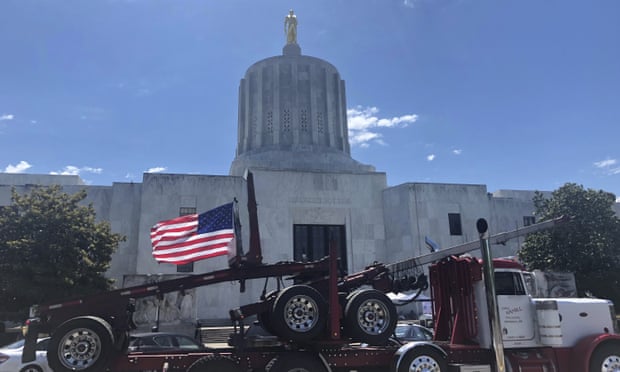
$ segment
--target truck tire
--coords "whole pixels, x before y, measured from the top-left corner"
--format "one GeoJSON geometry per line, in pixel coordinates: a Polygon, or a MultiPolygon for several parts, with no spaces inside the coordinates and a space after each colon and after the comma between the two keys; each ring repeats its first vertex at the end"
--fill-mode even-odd
{"type": "Polygon", "coordinates": [[[236,360],[222,356],[210,356],[198,360],[191,365],[187,370],[187,372],[243,372],[247,370],[247,368],[242,368],[236,360]]]}
{"type": "Polygon", "coordinates": [[[590,359],[590,363],[589,372],[612,372],[620,370],[620,343],[615,343],[613,342],[600,345],[594,351],[590,359]]]}
{"type": "Polygon", "coordinates": [[[373,289],[367,289],[355,292],[348,297],[345,307],[345,316],[344,323],[346,335],[356,341],[367,343],[371,345],[385,345],[392,335],[395,329],[397,321],[397,314],[395,306],[384,293],[373,289]]]}
{"type": "Polygon", "coordinates": [[[444,356],[439,352],[430,347],[414,347],[408,351],[399,365],[397,372],[447,372],[448,370],[447,362],[444,356]]]}
{"type": "Polygon", "coordinates": [[[266,372],[326,372],[328,371],[319,356],[309,352],[298,352],[294,353],[281,354],[277,356],[269,362],[265,369],[266,372]]]}
{"type": "Polygon", "coordinates": [[[74,371],[91,372],[103,371],[114,348],[114,339],[110,325],[102,319],[95,317],[78,317],[66,321],[53,332],[48,346],[47,355],[48,365],[56,372],[70,372],[74,371]]]}
{"type": "MultiPolygon", "coordinates": [[[[271,309],[257,314],[257,319],[264,330],[273,335],[275,334],[272,324],[271,317],[271,309]]],[[[272,300],[277,297],[279,291],[274,290],[268,293],[265,297],[265,301],[272,300]]]]}
{"type": "Polygon", "coordinates": [[[308,341],[314,339],[324,331],[327,320],[327,305],[322,295],[313,288],[305,285],[293,285],[281,291],[274,303],[272,312],[269,317],[272,328],[276,336],[289,340],[300,342],[308,341]]]}
{"type": "Polygon", "coordinates": [[[264,311],[266,312],[258,313],[257,315],[257,319],[262,328],[266,331],[271,334],[275,334],[275,332],[272,325],[271,316],[271,312],[269,311],[264,311]]]}
{"type": "Polygon", "coordinates": [[[115,350],[120,354],[124,354],[127,352],[130,341],[130,333],[127,331],[123,332],[121,332],[117,333],[114,337],[115,343],[115,350]]]}

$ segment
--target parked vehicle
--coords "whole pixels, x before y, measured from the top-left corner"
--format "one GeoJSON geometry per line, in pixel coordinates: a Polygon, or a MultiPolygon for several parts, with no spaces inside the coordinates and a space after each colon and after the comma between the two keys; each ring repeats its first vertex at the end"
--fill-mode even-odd
{"type": "Polygon", "coordinates": [[[183,351],[199,351],[205,349],[202,345],[192,338],[186,335],[162,332],[150,332],[148,333],[139,333],[131,335],[129,341],[128,352],[160,352],[183,351]]]}
{"type": "Polygon", "coordinates": [[[25,340],[21,340],[0,348],[0,372],[52,372],[52,370],[49,366],[47,360],[47,349],[49,341],[49,338],[40,338],[36,344],[36,358],[33,362],[23,363],[21,359],[25,340]]]}
{"type": "Polygon", "coordinates": [[[412,323],[404,323],[400,322],[402,323],[398,323],[394,333],[396,338],[401,341],[429,341],[433,339],[433,332],[429,329],[418,324],[412,323]]]}

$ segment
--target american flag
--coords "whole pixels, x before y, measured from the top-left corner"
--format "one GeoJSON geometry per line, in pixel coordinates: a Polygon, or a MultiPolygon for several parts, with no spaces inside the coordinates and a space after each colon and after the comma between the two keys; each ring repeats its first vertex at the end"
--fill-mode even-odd
{"type": "Polygon", "coordinates": [[[227,254],[229,242],[234,238],[233,221],[233,203],[229,203],[208,211],[199,215],[195,214],[183,216],[173,219],[159,222],[151,228],[150,234],[153,250],[153,256],[159,262],[173,263],[178,265],[227,254]]]}

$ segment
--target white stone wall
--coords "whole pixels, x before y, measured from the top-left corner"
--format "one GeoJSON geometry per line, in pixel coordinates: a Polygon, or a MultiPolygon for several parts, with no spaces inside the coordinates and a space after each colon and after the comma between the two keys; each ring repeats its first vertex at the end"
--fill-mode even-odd
{"type": "MultiPolygon", "coordinates": [[[[139,226],[136,273],[141,275],[154,274],[161,274],[163,279],[178,274],[176,265],[156,262],[153,257],[150,239],[150,228],[155,224],[160,221],[178,217],[180,207],[195,207],[197,213],[201,213],[232,201],[237,198],[245,235],[244,242],[249,241],[247,229],[247,196],[245,180],[240,177],[223,176],[156,174],[144,174],[141,197],[141,212],[139,226]]],[[[197,318],[227,318],[228,310],[240,306],[240,298],[237,283],[222,283],[215,285],[197,289],[195,301],[197,318]]],[[[194,273],[201,273],[228,268],[228,257],[221,256],[210,259],[196,262],[194,266],[194,273]]]]}
{"type": "MultiPolygon", "coordinates": [[[[534,205],[532,201],[535,192],[522,191],[514,191],[501,193],[507,197],[494,197],[490,199],[491,219],[488,221],[491,235],[524,227],[524,217],[534,217],[534,205]]],[[[525,240],[525,235],[511,240],[504,245],[496,245],[492,246],[492,254],[496,257],[503,257],[516,255],[525,240]]]]}
{"type": "Polygon", "coordinates": [[[258,204],[259,222],[264,261],[273,262],[293,259],[293,224],[325,224],[345,225],[346,231],[348,271],[352,272],[360,269],[378,259],[378,255],[385,249],[385,232],[382,209],[381,191],[386,185],[385,173],[353,174],[255,170],[254,175],[258,204]]]}
{"type": "MultiPolygon", "coordinates": [[[[386,178],[384,173],[349,174],[255,170],[254,174],[263,260],[266,264],[293,260],[293,224],[333,224],[346,226],[347,258],[350,272],[356,271],[378,259],[377,253],[385,250],[385,244],[381,192],[386,186],[386,178]]],[[[161,274],[164,278],[177,273],[174,265],[156,263],[152,257],[149,236],[150,227],[158,221],[176,217],[180,207],[196,207],[199,213],[228,202],[235,197],[239,200],[245,252],[249,249],[249,225],[246,207],[247,203],[247,182],[240,177],[145,174],[142,188],[140,228],[136,274],[161,274]]],[[[240,295],[238,283],[225,283],[196,289],[196,318],[201,319],[225,318],[229,310],[246,303],[257,301],[264,285],[263,279],[246,282],[246,292],[240,295]]],[[[228,264],[227,257],[219,257],[194,263],[195,273],[205,272],[226,268],[228,264]]],[[[268,288],[275,289],[275,283],[272,279],[268,288]]]]}
{"type": "Polygon", "coordinates": [[[480,218],[490,219],[489,198],[484,185],[437,184],[422,183],[409,183],[389,188],[383,191],[384,201],[384,213],[386,217],[386,234],[389,238],[390,255],[400,260],[430,252],[425,243],[426,235],[438,244],[442,248],[447,248],[474,240],[478,238],[475,225],[476,221],[480,218]],[[448,213],[458,213],[461,217],[462,235],[450,235],[448,213]]]}
{"type": "MultiPolygon", "coordinates": [[[[293,260],[293,224],[345,225],[348,272],[353,273],[376,261],[391,263],[428,253],[424,238],[428,236],[444,248],[478,239],[475,224],[478,218],[487,218],[491,235],[523,226],[523,217],[533,215],[532,191],[502,190],[490,195],[484,185],[409,183],[387,188],[386,174],[376,172],[358,173],[311,172],[255,169],[254,173],[263,263],[293,260]],[[448,213],[460,213],[463,235],[450,236],[448,213]]],[[[125,279],[139,276],[164,279],[178,276],[176,265],[159,264],[153,259],[149,233],[152,226],[159,221],[178,217],[180,207],[194,207],[201,213],[237,198],[242,226],[242,241],[246,252],[249,248],[249,225],[247,207],[247,184],[245,178],[234,176],[190,175],[176,174],[144,174],[143,183],[115,183],[111,186],[87,186],[76,184],[75,179],[59,180],[69,194],[86,187],[88,195],[84,203],[93,203],[98,220],[110,221],[113,232],[128,236],[114,255],[108,275],[122,285],[125,279]]],[[[226,319],[230,309],[258,300],[264,280],[248,281],[246,293],[240,293],[238,283],[224,283],[197,289],[192,299],[193,311],[195,319],[226,319]]],[[[50,186],[57,178],[21,175],[3,175],[0,187],[0,205],[9,205],[12,186],[21,193],[29,191],[38,180],[50,186]]],[[[198,274],[228,267],[228,257],[218,257],[196,262],[194,273],[198,274]]],[[[515,239],[505,246],[498,245],[492,247],[494,256],[506,256],[515,254],[523,239],[515,239]]],[[[267,289],[275,288],[275,283],[271,279],[267,289]]]]}
{"type": "MultiPolygon", "coordinates": [[[[496,197],[486,192],[486,186],[482,185],[408,183],[383,190],[387,243],[391,256],[399,260],[431,252],[425,242],[425,237],[428,236],[442,248],[446,248],[477,240],[476,221],[480,218],[485,218],[489,225],[489,233],[493,235],[523,227],[523,216],[533,216],[532,192],[527,191],[503,190],[502,197],[496,197]],[[461,217],[462,235],[450,235],[448,213],[458,213],[461,217]]],[[[514,256],[524,240],[522,238],[511,240],[505,245],[496,245],[492,247],[492,253],[495,257],[514,256]]]]}

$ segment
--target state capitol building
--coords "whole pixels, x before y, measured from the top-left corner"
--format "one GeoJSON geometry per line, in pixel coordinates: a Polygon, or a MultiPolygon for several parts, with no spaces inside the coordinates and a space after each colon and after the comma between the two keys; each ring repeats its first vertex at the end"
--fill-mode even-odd
{"type": "MultiPolygon", "coordinates": [[[[329,234],[333,234],[339,243],[341,262],[344,270],[353,273],[376,261],[389,263],[428,253],[427,236],[443,248],[479,239],[474,225],[479,218],[488,219],[491,235],[534,223],[533,191],[502,190],[491,192],[482,184],[450,184],[410,182],[388,187],[386,174],[351,158],[347,124],[345,83],[335,66],[320,58],[303,55],[295,34],[289,33],[282,54],[260,60],[249,67],[239,82],[237,144],[228,175],[211,175],[144,173],[142,183],[115,182],[110,186],[85,185],[78,176],[22,174],[0,174],[0,205],[10,205],[12,187],[22,194],[35,186],[60,184],[69,194],[85,188],[99,220],[110,221],[112,231],[127,237],[114,254],[107,276],[116,280],[117,287],[122,287],[227,268],[227,257],[222,256],[185,265],[159,264],[153,259],[149,231],[155,223],[182,215],[200,213],[238,199],[244,249],[249,249],[246,170],[251,170],[254,175],[263,263],[297,260],[316,260],[326,255],[329,234]]],[[[162,323],[193,326],[197,320],[224,324],[229,310],[257,300],[265,284],[262,280],[248,281],[246,292],[240,293],[238,283],[224,283],[165,296],[161,318],[162,323]]],[[[154,320],[155,300],[141,299],[136,321],[145,326],[154,320]]],[[[522,242],[522,238],[492,248],[495,256],[514,255],[522,242]]]]}

